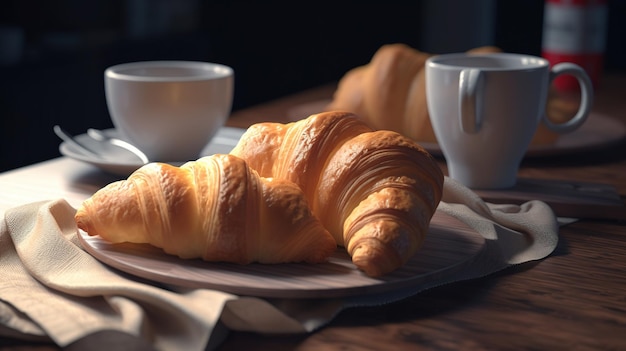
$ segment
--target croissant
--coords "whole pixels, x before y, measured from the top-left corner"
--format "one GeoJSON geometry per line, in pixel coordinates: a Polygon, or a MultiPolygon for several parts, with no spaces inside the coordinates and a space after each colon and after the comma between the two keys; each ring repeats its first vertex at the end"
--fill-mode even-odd
{"type": "Polygon", "coordinates": [[[424,239],[431,219],[441,198],[443,183],[443,174],[431,155],[413,140],[394,131],[374,130],[352,113],[334,111],[313,115],[305,119],[287,124],[273,123],[260,123],[249,127],[231,153],[242,158],[262,176],[291,181],[301,188],[314,213],[334,237],[337,244],[346,248],[356,266],[370,276],[379,276],[390,272],[405,264],[418,250],[424,239]]]}
{"type": "MultiPolygon", "coordinates": [[[[437,143],[429,117],[426,98],[425,81],[425,62],[432,54],[422,52],[401,43],[382,45],[376,52],[369,63],[349,70],[340,80],[330,103],[325,107],[325,111],[343,110],[355,113],[376,129],[388,129],[403,133],[419,142],[437,143]]],[[[555,123],[565,122],[575,114],[577,106],[567,106],[556,93],[552,91],[547,107],[548,117],[555,123]]],[[[534,145],[546,145],[556,141],[558,134],[541,124],[531,142],[534,145]]],[[[468,53],[487,53],[502,52],[499,48],[487,46],[471,49],[468,53]]]]}
{"type": "Polygon", "coordinates": [[[303,262],[317,263],[326,260],[337,248],[333,238],[312,213],[300,189],[295,184],[283,180],[262,178],[241,159],[231,155],[212,155],[188,162],[180,167],[157,163],[147,164],[136,171],[126,179],[111,183],[98,191],[78,208],[75,217],[76,225],[90,235],[98,235],[112,243],[128,242],[139,243],[148,243],[163,249],[166,253],[185,258],[200,258],[207,261],[219,261],[246,264],[253,262],[268,263],[303,262]]]}
{"type": "Polygon", "coordinates": [[[340,81],[327,110],[344,110],[352,112],[364,119],[373,127],[377,129],[386,129],[404,133],[415,140],[426,142],[432,142],[436,140],[430,124],[426,103],[424,66],[426,61],[431,55],[414,49],[404,44],[388,44],[380,47],[376,52],[368,64],[354,68],[346,73],[340,81]]]}

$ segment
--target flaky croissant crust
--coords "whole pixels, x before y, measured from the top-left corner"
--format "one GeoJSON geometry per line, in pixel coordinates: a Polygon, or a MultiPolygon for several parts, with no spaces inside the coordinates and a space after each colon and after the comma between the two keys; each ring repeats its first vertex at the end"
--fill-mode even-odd
{"type": "Polygon", "coordinates": [[[352,113],[335,111],[313,115],[303,120],[288,124],[272,123],[261,123],[251,126],[231,153],[246,160],[261,176],[288,180],[297,184],[303,191],[314,213],[334,237],[338,245],[345,246],[355,265],[371,276],[383,275],[400,267],[414,254],[423,242],[430,221],[441,198],[443,183],[443,173],[429,153],[413,140],[393,131],[374,130],[352,113]]]}
{"type": "Polygon", "coordinates": [[[115,243],[123,242],[148,243],[161,248],[166,252],[184,258],[199,258],[209,261],[220,261],[244,264],[253,262],[270,263],[298,262],[302,261],[316,263],[325,261],[336,248],[334,239],[312,213],[301,190],[295,184],[283,180],[262,178],[241,159],[231,155],[213,155],[176,167],[166,164],[154,163],[143,166],[126,179],[112,183],[101,189],[79,207],[75,216],[78,227],[91,235],[99,235],[106,240],[115,243]]]}

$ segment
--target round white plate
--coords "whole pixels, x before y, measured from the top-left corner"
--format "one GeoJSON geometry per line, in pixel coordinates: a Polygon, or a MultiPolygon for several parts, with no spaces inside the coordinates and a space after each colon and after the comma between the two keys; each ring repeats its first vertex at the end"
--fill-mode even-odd
{"type": "MultiPolygon", "coordinates": [[[[64,142],[59,145],[59,150],[62,155],[93,165],[109,173],[120,176],[126,177],[143,165],[133,154],[126,150],[111,144],[95,141],[86,134],[82,134],[74,137],[80,142],[103,155],[102,159],[90,157],[83,154],[71,145],[64,142]]],[[[202,156],[220,153],[229,153],[239,140],[245,129],[229,127],[222,127],[200,155],[202,156]]],[[[108,129],[103,131],[109,136],[119,138],[119,135],[115,129],[108,129]]],[[[185,161],[176,161],[174,162],[167,162],[176,165],[181,165],[185,161]]]]}
{"type": "Polygon", "coordinates": [[[444,213],[436,212],[431,222],[429,232],[421,249],[406,265],[388,275],[378,278],[369,277],[355,267],[343,248],[339,248],[327,263],[315,264],[296,263],[268,265],[255,263],[246,265],[206,262],[198,259],[186,260],[165,253],[160,249],[147,244],[111,244],[97,236],[91,236],[80,230],[79,240],[86,251],[102,262],[129,274],[161,283],[194,288],[208,288],[240,295],[280,298],[331,298],[382,293],[409,287],[416,287],[420,284],[440,279],[465,267],[484,247],[485,239],[477,232],[461,221],[444,213]]]}

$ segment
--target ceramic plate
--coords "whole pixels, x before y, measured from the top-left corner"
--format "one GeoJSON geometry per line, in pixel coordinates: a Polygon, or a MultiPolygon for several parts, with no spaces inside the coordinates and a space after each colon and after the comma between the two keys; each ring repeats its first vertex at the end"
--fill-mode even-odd
{"type": "Polygon", "coordinates": [[[370,278],[355,267],[343,248],[339,248],[327,263],[315,264],[256,264],[242,265],[226,263],[212,263],[199,260],[185,260],[165,253],[161,250],[148,244],[110,244],[98,236],[92,237],[81,231],[79,237],[84,248],[97,259],[106,264],[132,275],[162,283],[193,288],[208,288],[240,295],[280,298],[326,298],[383,293],[398,289],[417,286],[422,283],[440,279],[445,275],[455,273],[473,259],[484,248],[485,240],[481,235],[459,220],[443,213],[436,212],[431,222],[429,232],[421,249],[406,265],[394,272],[381,278],[370,278]]]}
{"type": "MultiPolygon", "coordinates": [[[[126,150],[110,144],[95,141],[86,134],[82,134],[75,137],[78,141],[93,149],[102,153],[104,157],[101,159],[92,158],[83,154],[72,146],[64,142],[60,144],[59,150],[62,155],[93,165],[109,173],[120,176],[126,177],[142,165],[134,155],[126,150]]],[[[220,153],[229,153],[239,140],[245,129],[229,127],[222,127],[201,154],[202,156],[220,153]]],[[[120,137],[115,129],[108,129],[103,132],[112,137],[120,137]]],[[[175,162],[168,162],[176,165],[180,165],[184,162],[175,162]]]]}

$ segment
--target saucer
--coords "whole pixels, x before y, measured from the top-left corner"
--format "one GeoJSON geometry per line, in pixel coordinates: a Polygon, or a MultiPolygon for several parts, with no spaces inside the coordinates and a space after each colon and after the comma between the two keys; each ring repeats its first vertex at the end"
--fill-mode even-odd
{"type": "MultiPolygon", "coordinates": [[[[103,155],[102,159],[87,156],[82,153],[71,145],[62,142],[59,147],[59,151],[63,155],[79,161],[87,163],[99,168],[108,173],[120,176],[126,177],[143,165],[136,156],[124,149],[108,143],[99,142],[93,139],[86,134],[82,134],[75,137],[78,141],[103,155]]],[[[241,128],[227,127],[222,127],[202,151],[199,157],[219,153],[229,153],[238,142],[245,130],[241,128]]],[[[114,129],[108,129],[103,131],[107,136],[120,138],[119,133],[114,129]]],[[[187,161],[173,161],[168,163],[178,166],[187,161]]]]}

